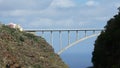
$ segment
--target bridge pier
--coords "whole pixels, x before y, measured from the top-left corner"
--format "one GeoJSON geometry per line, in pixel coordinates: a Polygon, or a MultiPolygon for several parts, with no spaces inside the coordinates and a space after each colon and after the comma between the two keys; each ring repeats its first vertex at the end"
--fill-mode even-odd
{"type": "Polygon", "coordinates": [[[76,42],[78,40],[79,36],[78,35],[78,31],[76,31],[76,42]]]}
{"type": "Polygon", "coordinates": [[[68,46],[70,43],[70,31],[68,31],[68,46]]]}
{"type": "Polygon", "coordinates": [[[49,31],[51,32],[51,39],[50,37],[51,46],[53,46],[53,31],[49,31]]]}
{"type": "Polygon", "coordinates": [[[85,38],[87,35],[87,31],[85,29],[84,33],[85,31],[85,38]]]}
{"type": "Polygon", "coordinates": [[[95,34],[95,30],[93,30],[93,34],[95,34]]]}
{"type": "Polygon", "coordinates": [[[44,31],[42,31],[42,37],[44,37],[44,31]]]}
{"type": "Polygon", "coordinates": [[[62,48],[62,40],[61,31],[59,31],[59,41],[60,51],[62,48]]]}

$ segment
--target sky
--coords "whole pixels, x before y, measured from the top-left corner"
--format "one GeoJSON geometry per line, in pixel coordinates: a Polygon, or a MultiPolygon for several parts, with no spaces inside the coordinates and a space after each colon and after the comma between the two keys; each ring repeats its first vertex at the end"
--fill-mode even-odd
{"type": "MultiPolygon", "coordinates": [[[[120,5],[120,0],[0,0],[0,22],[5,23],[3,24],[14,23],[21,25],[22,28],[23,26],[23,29],[73,29],[90,28],[103,28],[106,24],[108,20],[118,13],[118,11],[117,9],[120,5]]],[[[94,41],[97,38],[93,38],[84,41],[76,46],[73,47],[67,50],[66,49],[66,53],[78,53],[81,55],[79,56],[80,58],[82,53],[86,53],[89,56],[91,56],[91,53],[93,49],[94,41]],[[82,46],[83,45],[85,46],[82,46]]],[[[55,42],[56,48],[58,48],[59,42],[57,41],[55,42]]],[[[54,39],[58,38],[58,36],[53,35],[55,36],[54,39]]],[[[70,61],[71,60],[71,57],[70,59],[69,56],[64,59],[69,58],[70,61]]],[[[82,62],[81,60],[81,63],[86,64],[86,62],[82,62]]],[[[86,61],[90,63],[90,59],[86,61]]],[[[74,56],[74,58],[78,57],[76,56],[74,56]]],[[[64,41],[63,44],[65,43],[64,39],[63,41],[64,41]]],[[[66,63],[69,62],[69,61],[66,61],[66,63]]],[[[86,58],[82,58],[80,59],[84,59],[86,58]]],[[[75,60],[77,61],[79,60],[77,59],[75,60]]],[[[75,63],[77,62],[74,62],[71,64],[75,63]]],[[[64,51],[63,56],[65,53],[64,51]]]]}
{"type": "Polygon", "coordinates": [[[52,28],[60,29],[64,28],[65,29],[70,29],[76,28],[74,29],[87,28],[103,28],[109,19],[113,17],[118,11],[117,9],[120,5],[120,0],[0,0],[0,21],[3,23],[7,24],[12,22],[20,25],[25,29],[54,29],[52,28]]]}

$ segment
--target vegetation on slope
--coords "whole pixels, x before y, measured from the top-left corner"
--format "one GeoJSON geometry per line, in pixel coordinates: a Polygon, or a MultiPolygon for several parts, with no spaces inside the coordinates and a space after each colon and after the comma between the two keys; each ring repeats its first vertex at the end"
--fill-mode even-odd
{"type": "Polygon", "coordinates": [[[113,17],[113,18],[108,21],[106,26],[105,27],[105,31],[102,31],[101,34],[97,39],[95,43],[95,46],[93,54],[92,63],[93,61],[94,68],[120,68],[120,10],[119,13],[113,17]]]}
{"type": "Polygon", "coordinates": [[[10,28],[4,25],[0,24],[0,68],[68,68],[68,67],[60,58],[56,53],[55,55],[53,48],[42,38],[29,33],[24,32],[24,31],[22,32],[17,29],[10,28]]]}

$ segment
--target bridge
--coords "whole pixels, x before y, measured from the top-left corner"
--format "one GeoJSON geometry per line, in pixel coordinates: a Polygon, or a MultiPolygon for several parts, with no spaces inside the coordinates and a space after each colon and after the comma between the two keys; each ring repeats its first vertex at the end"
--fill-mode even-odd
{"type": "Polygon", "coordinates": [[[53,44],[53,40],[57,40],[55,39],[53,39],[53,33],[58,32],[59,34],[58,33],[59,39],[58,38],[59,44],[59,51],[56,53],[59,55],[69,48],[87,39],[91,38],[95,36],[98,36],[102,30],[105,30],[101,28],[99,29],[27,29],[23,31],[29,32],[38,33],[36,32],[43,34],[40,36],[44,37],[44,35],[46,32],[49,33],[50,42],[51,46],[55,46],[53,44]],[[73,36],[69,35],[74,32],[76,34],[74,34],[76,38],[76,40],[72,42],[70,42],[72,38],[71,37],[73,36]],[[63,42],[67,42],[67,44],[64,48],[62,44],[63,44],[62,39],[66,37],[67,36],[67,39],[69,39],[63,42]],[[79,38],[80,33],[78,32],[82,32],[82,34],[85,35],[81,38],[79,38]],[[67,34],[67,35],[62,35],[62,33],[63,33],[66,32],[67,34]],[[92,33],[87,33],[90,32],[92,33]]]}

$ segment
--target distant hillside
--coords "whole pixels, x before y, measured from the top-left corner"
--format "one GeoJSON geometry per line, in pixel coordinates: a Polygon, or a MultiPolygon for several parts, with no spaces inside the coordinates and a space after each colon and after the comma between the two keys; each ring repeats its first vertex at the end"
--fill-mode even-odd
{"type": "Polygon", "coordinates": [[[68,67],[60,58],[56,53],[55,55],[53,48],[41,37],[36,36],[32,34],[24,32],[22,32],[17,29],[10,28],[7,26],[0,24],[0,68],[68,68],[68,67]]]}
{"type": "Polygon", "coordinates": [[[106,26],[105,27],[105,31],[102,31],[101,35],[98,37],[95,43],[95,47],[94,49],[92,61],[94,66],[94,68],[120,68],[120,10],[119,13],[112,18],[108,21],[106,26]]]}

